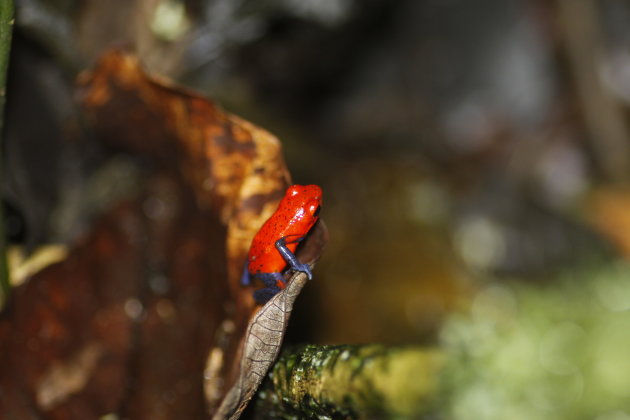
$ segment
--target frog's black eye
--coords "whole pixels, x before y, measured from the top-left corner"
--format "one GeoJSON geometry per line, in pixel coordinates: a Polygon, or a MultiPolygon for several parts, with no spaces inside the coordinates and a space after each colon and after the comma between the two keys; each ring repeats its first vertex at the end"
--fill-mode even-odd
{"type": "Polygon", "coordinates": [[[314,213],[313,212],[313,217],[318,217],[321,209],[321,206],[318,205],[314,213]]]}

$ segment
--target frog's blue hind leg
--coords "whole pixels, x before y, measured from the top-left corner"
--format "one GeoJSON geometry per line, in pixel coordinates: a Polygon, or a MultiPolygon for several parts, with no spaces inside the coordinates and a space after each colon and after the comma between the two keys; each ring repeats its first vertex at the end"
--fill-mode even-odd
{"type": "Polygon", "coordinates": [[[255,290],[253,293],[254,298],[257,303],[262,304],[266,303],[270,299],[282,289],[277,285],[279,281],[280,282],[284,283],[284,279],[281,273],[277,272],[271,273],[257,273],[254,278],[261,280],[266,287],[261,289],[255,290]]]}
{"type": "MultiPolygon", "coordinates": [[[[300,263],[294,253],[290,251],[286,245],[288,236],[281,238],[275,242],[275,246],[292,270],[297,271],[303,272],[307,274],[309,280],[312,279],[312,273],[310,268],[308,264],[300,263]]],[[[291,241],[287,243],[293,243],[301,241],[305,237],[300,237],[295,240],[291,240],[291,241]]]]}
{"type": "Polygon", "coordinates": [[[253,293],[254,300],[259,304],[264,304],[266,303],[281,290],[279,287],[276,286],[272,287],[255,290],[253,293]]]}

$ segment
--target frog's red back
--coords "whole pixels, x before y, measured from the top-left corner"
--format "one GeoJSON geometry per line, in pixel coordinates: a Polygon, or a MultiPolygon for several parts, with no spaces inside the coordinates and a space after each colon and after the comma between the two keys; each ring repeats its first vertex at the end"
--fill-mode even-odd
{"type": "Polygon", "coordinates": [[[280,272],[286,267],[286,262],[275,247],[275,242],[282,238],[286,238],[287,247],[294,253],[298,244],[298,240],[306,235],[318,219],[322,200],[322,189],[316,185],[294,185],[288,188],[276,211],[264,224],[253,239],[248,258],[248,270],[251,274],[280,272]]]}

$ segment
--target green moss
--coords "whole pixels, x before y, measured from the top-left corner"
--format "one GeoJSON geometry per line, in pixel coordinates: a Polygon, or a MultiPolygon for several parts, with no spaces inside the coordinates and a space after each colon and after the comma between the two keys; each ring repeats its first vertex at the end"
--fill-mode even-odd
{"type": "Polygon", "coordinates": [[[285,351],[270,373],[271,382],[259,396],[260,412],[266,412],[266,418],[329,418],[385,418],[385,412],[391,418],[416,418],[427,411],[427,397],[433,394],[437,386],[437,373],[443,361],[437,352],[416,348],[388,348],[378,345],[362,346],[309,346],[285,351]],[[283,395],[282,399],[274,398],[272,394],[283,395]]]}

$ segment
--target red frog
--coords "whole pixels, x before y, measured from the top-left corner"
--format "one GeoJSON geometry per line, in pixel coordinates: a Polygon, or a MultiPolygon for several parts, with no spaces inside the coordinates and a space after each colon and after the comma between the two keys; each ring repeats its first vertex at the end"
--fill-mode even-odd
{"type": "Polygon", "coordinates": [[[243,275],[241,281],[242,285],[249,285],[252,278],[259,279],[267,287],[254,291],[254,298],[258,303],[263,304],[286,286],[283,274],[284,269],[305,272],[311,280],[312,274],[309,266],[299,262],[295,255],[295,251],[299,243],[307,234],[318,219],[322,200],[322,189],[316,185],[294,185],[288,188],[276,211],[272,215],[263,225],[253,239],[243,275]]]}

